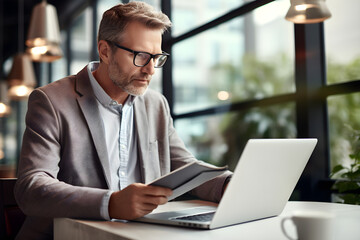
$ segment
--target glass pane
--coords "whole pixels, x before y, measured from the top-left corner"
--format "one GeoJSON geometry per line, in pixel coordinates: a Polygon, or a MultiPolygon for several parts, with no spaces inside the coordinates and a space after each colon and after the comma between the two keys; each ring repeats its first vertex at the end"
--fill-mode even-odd
{"type": "Polygon", "coordinates": [[[71,31],[71,51],[73,59],[70,66],[70,74],[77,74],[88,63],[90,59],[92,39],[91,40],[92,22],[91,8],[89,6],[80,16],[75,19],[71,31]]]}
{"type": "Polygon", "coordinates": [[[65,31],[61,31],[61,36],[62,40],[61,42],[61,46],[63,53],[64,54],[62,58],[51,63],[52,64],[52,68],[51,82],[53,82],[67,76],[67,65],[66,46],[67,32],[65,31]]]}
{"type": "Polygon", "coordinates": [[[175,126],[179,135],[185,143],[188,148],[197,158],[219,166],[227,164],[231,170],[233,170],[248,139],[253,138],[292,138],[296,137],[295,113],[295,104],[291,103],[281,104],[263,108],[256,108],[249,110],[226,114],[200,117],[175,120],[175,126]]]}
{"type": "Polygon", "coordinates": [[[327,60],[327,76],[329,84],[360,79],[360,31],[357,30],[360,28],[360,15],[357,13],[360,8],[360,0],[347,0],[345,5],[345,1],[328,0],[327,4],[332,14],[332,17],[325,21],[325,41],[327,60]]]}
{"type": "Polygon", "coordinates": [[[330,165],[331,169],[338,164],[343,164],[346,166],[350,166],[351,158],[350,160],[349,154],[353,152],[352,145],[354,144],[354,140],[352,136],[351,137],[352,132],[350,129],[360,130],[360,93],[356,93],[352,94],[337,96],[328,97],[329,128],[330,136],[330,157],[331,161],[330,165]]]}
{"type": "Polygon", "coordinates": [[[16,170],[17,148],[16,130],[17,126],[16,115],[16,110],[14,109],[15,105],[13,102],[11,105],[12,111],[9,116],[5,118],[1,118],[1,134],[0,138],[1,142],[1,148],[0,171],[0,177],[15,177],[16,170]]]}
{"type": "MultiPolygon", "coordinates": [[[[155,69],[155,73],[152,78],[150,85],[150,88],[159,92],[162,92],[162,70],[161,68],[159,69],[155,69]]],[[[149,4],[154,7],[154,8],[159,11],[160,9],[161,11],[160,0],[143,0],[143,2],[145,2],[149,4]]]]}
{"type": "Polygon", "coordinates": [[[268,97],[284,93],[294,92],[294,47],[293,24],[283,19],[289,6],[288,1],[277,1],[262,7],[243,17],[239,17],[194,37],[180,42],[174,45],[172,57],[174,64],[173,70],[175,93],[175,101],[174,110],[176,114],[197,110],[218,105],[227,102],[234,102],[249,99],[268,97]]]}
{"type": "Polygon", "coordinates": [[[173,21],[172,34],[175,36],[182,34],[195,28],[228,12],[234,8],[240,7],[244,1],[242,0],[196,0],[198,1],[190,0],[172,0],[172,23],[173,21]]]}
{"type": "Polygon", "coordinates": [[[37,77],[37,82],[38,86],[43,86],[49,83],[49,65],[52,63],[40,62],[38,66],[39,66],[40,72],[38,79],[37,77]]]}
{"type": "Polygon", "coordinates": [[[58,60],[53,62],[52,65],[52,76],[51,81],[55,81],[60,79],[66,76],[67,75],[67,71],[66,66],[67,66],[67,62],[66,58],[62,58],[58,60]]]}
{"type": "Polygon", "coordinates": [[[11,101],[11,113],[8,117],[1,118],[0,122],[1,126],[0,137],[0,177],[16,177],[16,172],[17,160],[19,156],[22,140],[22,136],[25,129],[25,117],[27,109],[27,101],[11,101]]]}

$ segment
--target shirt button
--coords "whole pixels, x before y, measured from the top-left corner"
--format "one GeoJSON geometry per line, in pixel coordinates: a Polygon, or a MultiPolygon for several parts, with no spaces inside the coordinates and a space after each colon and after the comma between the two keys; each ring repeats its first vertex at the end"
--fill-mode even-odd
{"type": "Polygon", "coordinates": [[[120,172],[121,176],[124,176],[122,177],[126,176],[125,172],[121,171],[123,172],[120,172]]]}

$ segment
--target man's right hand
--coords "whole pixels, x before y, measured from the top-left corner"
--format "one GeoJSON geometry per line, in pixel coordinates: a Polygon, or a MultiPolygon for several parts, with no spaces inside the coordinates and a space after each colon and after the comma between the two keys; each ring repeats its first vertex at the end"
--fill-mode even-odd
{"type": "Polygon", "coordinates": [[[151,186],[139,183],[135,183],[130,185],[124,189],[120,191],[112,193],[109,204],[109,214],[110,218],[129,220],[141,217],[153,211],[159,205],[167,203],[167,197],[171,196],[173,190],[166,188],[154,186],[151,186]]]}

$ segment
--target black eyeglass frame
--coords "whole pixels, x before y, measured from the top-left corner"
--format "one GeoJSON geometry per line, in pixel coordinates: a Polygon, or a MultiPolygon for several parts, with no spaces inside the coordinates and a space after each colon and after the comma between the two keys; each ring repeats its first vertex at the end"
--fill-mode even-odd
{"type": "Polygon", "coordinates": [[[132,53],[134,54],[133,60],[133,64],[137,67],[143,67],[145,66],[149,63],[151,59],[155,59],[158,56],[166,56],[166,58],[164,62],[161,66],[156,66],[154,65],[155,68],[162,68],[166,61],[168,57],[171,55],[163,51],[161,54],[152,54],[147,52],[141,51],[137,51],[124,47],[120,45],[115,42],[110,42],[113,44],[118,48],[119,48],[132,53]],[[137,65],[135,62],[136,56],[140,53],[142,53],[150,55],[150,57],[145,64],[141,65],[137,65]]]}

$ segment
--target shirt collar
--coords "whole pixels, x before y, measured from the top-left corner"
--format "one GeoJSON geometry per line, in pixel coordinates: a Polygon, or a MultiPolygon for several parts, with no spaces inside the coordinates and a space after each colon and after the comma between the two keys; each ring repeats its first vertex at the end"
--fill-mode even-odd
{"type": "MultiPolygon", "coordinates": [[[[87,69],[90,82],[94,92],[95,96],[98,100],[103,106],[108,107],[115,108],[113,107],[117,106],[122,104],[119,104],[108,95],[100,85],[95,78],[92,73],[94,71],[99,67],[99,61],[93,61],[88,64],[87,69]]],[[[124,105],[132,106],[134,103],[136,97],[131,95],[129,95],[124,105]]]]}

